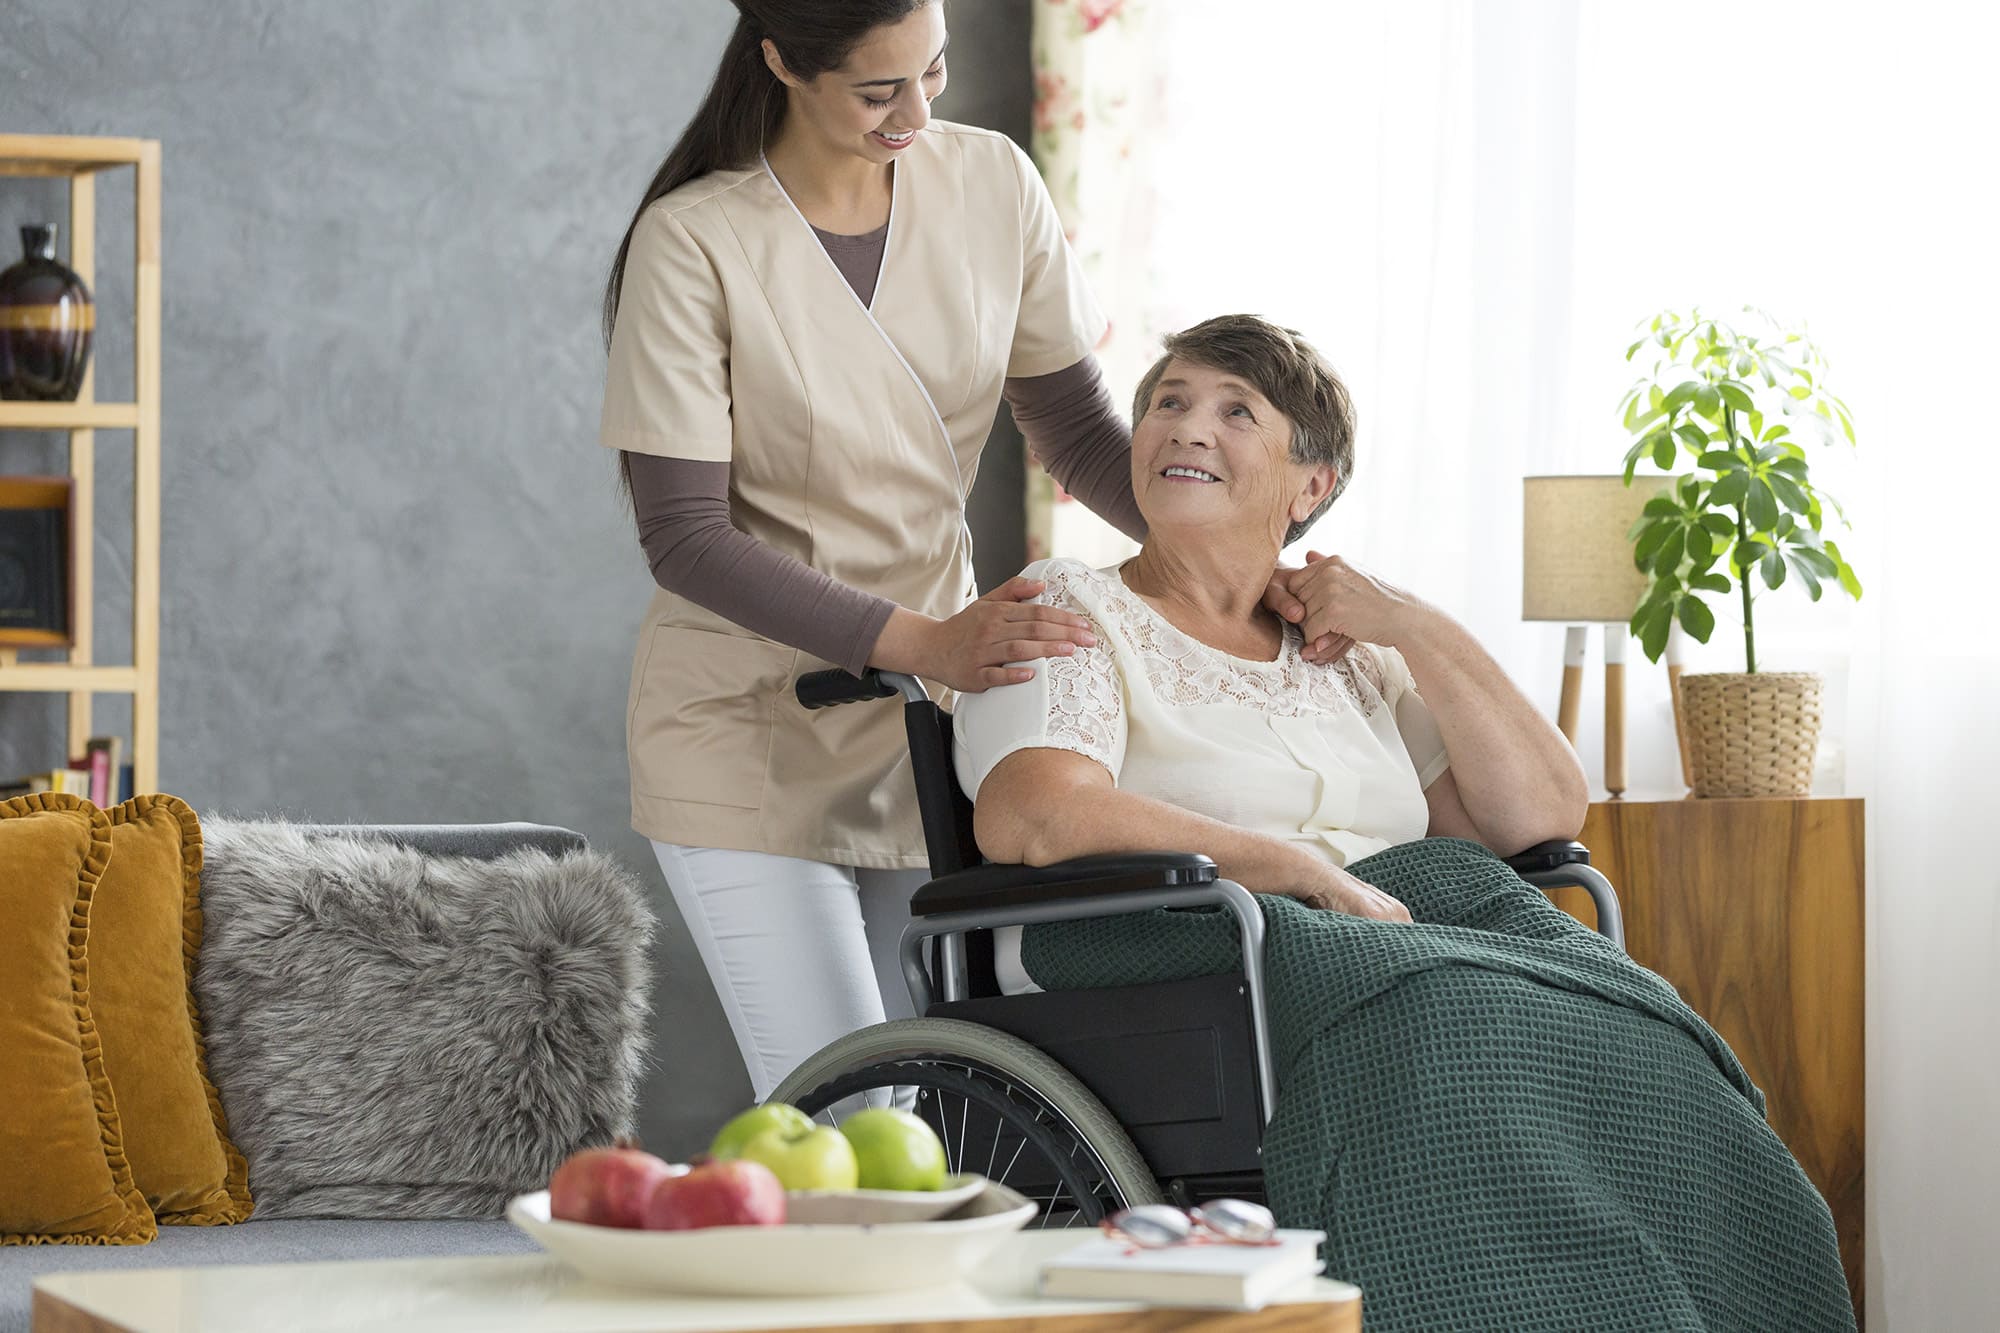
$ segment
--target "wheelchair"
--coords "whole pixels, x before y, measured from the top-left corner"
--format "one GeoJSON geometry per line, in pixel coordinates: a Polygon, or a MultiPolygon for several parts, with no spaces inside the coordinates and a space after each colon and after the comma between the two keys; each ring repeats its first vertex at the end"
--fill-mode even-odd
{"type": "MultiPolygon", "coordinates": [[[[912,676],[872,670],[859,677],[838,669],[805,674],[794,687],[801,705],[812,709],[901,696],[931,878],[914,896],[899,952],[917,1017],[878,1024],[843,1037],[806,1059],[771,1095],[831,1124],[835,1108],[867,1100],[908,1106],[940,1135],[951,1171],[978,1171],[1040,1204],[1040,1227],[1091,1226],[1124,1207],[1165,1201],[1188,1207],[1216,1197],[1264,1198],[1260,1140],[1276,1099],[1262,960],[1264,921],[1253,894],[1220,875],[1208,856],[1182,853],[1112,853],[1037,867],[984,863],[973,841],[972,807],[954,779],[950,717],[912,676]],[[1239,972],[1126,987],[1003,995],[995,983],[991,932],[998,928],[1163,909],[1225,910],[1238,927],[1239,972]]],[[[1579,842],[1550,842],[1506,859],[1520,876],[1540,889],[1580,885],[1593,899],[1600,933],[1624,947],[1618,896],[1579,842]]]]}

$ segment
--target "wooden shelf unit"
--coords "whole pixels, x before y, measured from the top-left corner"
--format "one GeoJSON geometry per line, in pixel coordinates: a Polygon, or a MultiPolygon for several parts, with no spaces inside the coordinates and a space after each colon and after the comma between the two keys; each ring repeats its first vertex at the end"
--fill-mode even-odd
{"type": "Polygon", "coordinates": [[[95,400],[95,354],[76,403],[0,402],[0,430],[67,431],[74,504],[71,545],[74,641],[66,663],[20,663],[15,649],[0,648],[0,690],[68,693],[67,758],[80,757],[92,732],[92,703],[96,693],[129,694],[132,700],[130,750],[135,792],[158,791],[158,700],[160,560],[160,376],[161,326],[160,251],[160,144],[145,139],[0,134],[0,176],[63,178],[69,183],[69,266],[96,289],[96,177],[99,172],[130,167],[135,171],[134,318],[135,402],[102,404],[95,400]],[[134,452],[132,663],[102,666],[93,661],[94,632],[95,431],[102,429],[131,430],[134,452]]]}

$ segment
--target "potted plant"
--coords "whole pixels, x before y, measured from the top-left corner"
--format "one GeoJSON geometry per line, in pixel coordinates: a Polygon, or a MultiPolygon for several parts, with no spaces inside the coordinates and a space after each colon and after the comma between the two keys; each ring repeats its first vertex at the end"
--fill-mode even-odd
{"type": "Polygon", "coordinates": [[[1858,600],[1863,587],[1836,543],[1824,534],[1826,506],[1848,526],[1837,500],[1813,486],[1806,444],[1855,443],[1851,412],[1825,385],[1826,359],[1810,337],[1746,306],[1760,329],[1745,333],[1697,310],[1663,312],[1647,322],[1625,359],[1652,363],[1621,402],[1624,425],[1635,438],[1624,459],[1627,486],[1642,462],[1670,474],[1690,459],[1693,469],[1647,505],[1630,531],[1636,566],[1650,578],[1629,625],[1649,659],[1658,662],[1675,624],[1704,644],[1716,625],[1705,595],[1740,596],[1746,671],[1680,676],[1675,701],[1692,786],[1697,796],[1805,795],[1810,787],[1820,722],[1821,679],[1815,674],[1759,672],[1753,613],[1758,578],[1773,592],[1793,577],[1816,602],[1830,581],[1858,600]]]}

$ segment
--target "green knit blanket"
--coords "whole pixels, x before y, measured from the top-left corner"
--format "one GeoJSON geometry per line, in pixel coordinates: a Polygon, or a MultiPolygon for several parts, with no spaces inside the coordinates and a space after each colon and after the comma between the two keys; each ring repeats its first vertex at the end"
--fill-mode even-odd
{"type": "MultiPolygon", "coordinates": [[[[1560,910],[1484,847],[1457,839],[1428,839],[1392,848],[1348,867],[1354,875],[1402,899],[1417,924],[1392,924],[1307,908],[1293,899],[1259,894],[1267,925],[1265,949],[1278,1099],[1263,1145],[1268,1197],[1281,1225],[1325,1230],[1328,1273],[1361,1286],[1369,1330],[1852,1330],[1855,1325],[1827,1206],[1763,1117],[1764,1099],[1724,1041],[1659,977],[1560,910]]],[[[1033,927],[1024,934],[1023,964],[1049,990],[1135,984],[1236,970],[1235,926],[1219,910],[1161,911],[1033,927]]]]}

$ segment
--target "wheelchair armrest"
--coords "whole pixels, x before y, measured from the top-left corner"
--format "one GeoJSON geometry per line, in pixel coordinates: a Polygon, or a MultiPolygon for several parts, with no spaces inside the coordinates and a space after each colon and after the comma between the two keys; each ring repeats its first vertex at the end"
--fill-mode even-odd
{"type": "Polygon", "coordinates": [[[1552,871],[1566,865],[1577,864],[1590,865],[1590,853],[1582,843],[1572,840],[1553,840],[1538,844],[1503,859],[1518,874],[1525,876],[1532,873],[1552,871]]]}
{"type": "Polygon", "coordinates": [[[913,916],[1028,905],[1060,900],[1151,891],[1215,882],[1219,872],[1214,862],[1204,855],[1179,853],[1110,853],[1075,858],[1041,867],[987,864],[940,876],[928,882],[913,895],[910,908],[913,916]]]}

